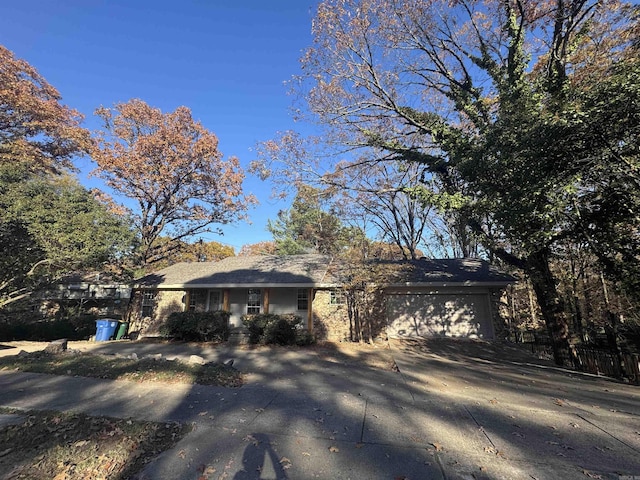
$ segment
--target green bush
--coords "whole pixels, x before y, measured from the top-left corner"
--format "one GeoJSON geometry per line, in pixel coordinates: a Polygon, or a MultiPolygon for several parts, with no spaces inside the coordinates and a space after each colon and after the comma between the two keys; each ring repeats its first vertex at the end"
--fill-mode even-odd
{"type": "Polygon", "coordinates": [[[165,337],[171,338],[184,341],[224,341],[228,340],[230,333],[230,328],[229,324],[230,312],[225,311],[199,312],[187,311],[189,312],[175,312],[171,314],[167,320],[160,328],[160,334],[165,337]]]}
{"type": "Polygon", "coordinates": [[[316,338],[312,333],[305,329],[296,329],[296,335],[295,344],[299,346],[307,346],[312,345],[316,343],[316,338]]]}
{"type": "Polygon", "coordinates": [[[277,321],[280,317],[274,314],[257,314],[253,315],[243,315],[241,319],[243,324],[247,329],[249,333],[249,339],[250,343],[255,344],[260,343],[263,338],[265,329],[268,324],[277,321]]]}
{"type": "Polygon", "coordinates": [[[284,318],[281,318],[276,321],[270,323],[265,327],[264,336],[264,343],[268,344],[287,345],[291,345],[295,344],[296,336],[296,326],[284,318]]]}
{"type": "Polygon", "coordinates": [[[291,314],[284,315],[270,314],[258,314],[256,315],[244,315],[241,320],[249,332],[249,342],[255,344],[260,343],[267,344],[290,345],[296,344],[301,324],[301,318],[291,314]]]}
{"type": "Polygon", "coordinates": [[[58,318],[53,320],[29,321],[20,320],[12,322],[10,321],[0,324],[0,341],[15,341],[19,340],[28,341],[51,341],[63,338],[70,340],[86,340],[96,332],[95,315],[81,315],[79,316],[58,318]]]}

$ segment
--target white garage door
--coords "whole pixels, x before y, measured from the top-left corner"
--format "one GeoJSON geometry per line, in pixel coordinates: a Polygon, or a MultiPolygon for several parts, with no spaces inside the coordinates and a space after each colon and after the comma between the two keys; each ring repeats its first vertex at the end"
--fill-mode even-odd
{"type": "Polygon", "coordinates": [[[400,338],[415,337],[456,337],[493,339],[493,332],[488,294],[411,294],[392,294],[387,296],[387,332],[390,337],[400,338]]]}

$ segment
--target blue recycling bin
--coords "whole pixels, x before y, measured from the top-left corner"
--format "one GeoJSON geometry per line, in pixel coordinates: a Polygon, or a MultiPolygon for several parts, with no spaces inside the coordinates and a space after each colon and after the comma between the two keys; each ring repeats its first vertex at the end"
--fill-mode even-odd
{"type": "Polygon", "coordinates": [[[116,329],[118,325],[118,321],[110,320],[96,320],[96,332],[95,341],[108,341],[114,336],[116,329]]]}

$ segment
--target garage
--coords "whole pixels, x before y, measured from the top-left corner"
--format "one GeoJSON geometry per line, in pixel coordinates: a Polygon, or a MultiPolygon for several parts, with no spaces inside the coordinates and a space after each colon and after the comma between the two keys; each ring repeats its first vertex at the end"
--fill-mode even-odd
{"type": "Polygon", "coordinates": [[[387,334],[391,338],[439,337],[470,338],[494,339],[489,293],[433,292],[426,292],[422,293],[410,292],[400,293],[396,292],[387,295],[387,334]]]}
{"type": "Polygon", "coordinates": [[[504,288],[515,281],[515,278],[499,270],[484,260],[467,258],[455,259],[421,259],[402,263],[397,262],[394,269],[390,269],[389,282],[385,288],[387,337],[395,338],[438,337],[458,338],[495,339],[503,324],[500,320],[500,312],[494,302],[499,299],[504,288]]]}

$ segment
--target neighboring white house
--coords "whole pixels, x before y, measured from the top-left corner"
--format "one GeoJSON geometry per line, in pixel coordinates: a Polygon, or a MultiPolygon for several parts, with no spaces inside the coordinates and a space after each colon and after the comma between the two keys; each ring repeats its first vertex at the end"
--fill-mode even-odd
{"type": "MultiPolygon", "coordinates": [[[[242,315],[263,313],[294,314],[302,318],[307,329],[322,337],[337,340],[348,338],[352,326],[343,283],[336,272],[344,272],[341,265],[327,255],[307,254],[306,255],[229,257],[217,262],[179,263],[139,279],[134,286],[129,318],[132,330],[148,335],[156,334],[160,326],[173,311],[192,311],[225,310],[231,313],[231,327],[240,327],[242,315]]],[[[422,259],[413,261],[386,261],[372,262],[383,275],[376,278],[379,310],[370,315],[376,317],[374,335],[402,337],[431,336],[494,338],[501,321],[493,304],[505,287],[514,281],[513,277],[501,273],[484,261],[471,259],[433,260],[422,259]]]]}
{"type": "Polygon", "coordinates": [[[39,302],[39,308],[44,315],[48,315],[54,310],[73,307],[84,313],[90,313],[101,316],[120,317],[125,314],[129,304],[132,290],[131,286],[115,279],[104,273],[91,272],[68,275],[58,282],[44,289],[38,291],[31,297],[39,302]]]}

